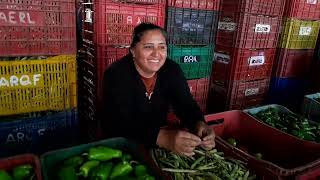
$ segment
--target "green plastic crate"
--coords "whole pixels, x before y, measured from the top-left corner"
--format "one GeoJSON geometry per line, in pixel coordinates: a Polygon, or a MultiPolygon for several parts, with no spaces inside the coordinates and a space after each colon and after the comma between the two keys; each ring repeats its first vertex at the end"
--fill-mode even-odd
{"type": "Polygon", "coordinates": [[[313,121],[320,123],[320,102],[315,99],[320,99],[320,92],[318,93],[307,95],[305,95],[303,105],[303,109],[302,107],[303,112],[302,112],[305,117],[313,121]]]}
{"type": "Polygon", "coordinates": [[[213,59],[213,50],[214,46],[212,45],[200,46],[185,46],[169,45],[169,52],[168,57],[174,61],[179,64],[184,73],[186,78],[189,79],[197,79],[202,78],[209,77],[211,72],[213,59]]]}
{"type": "Polygon", "coordinates": [[[146,165],[147,165],[150,170],[152,175],[158,179],[164,179],[162,171],[158,168],[147,151],[146,151],[140,146],[124,138],[111,138],[95,142],[72,147],[49,152],[43,154],[40,158],[42,169],[42,173],[44,180],[56,180],[56,171],[57,173],[56,165],[60,162],[70,157],[84,153],[91,147],[101,145],[122,150],[131,154],[133,158],[146,165]]]}

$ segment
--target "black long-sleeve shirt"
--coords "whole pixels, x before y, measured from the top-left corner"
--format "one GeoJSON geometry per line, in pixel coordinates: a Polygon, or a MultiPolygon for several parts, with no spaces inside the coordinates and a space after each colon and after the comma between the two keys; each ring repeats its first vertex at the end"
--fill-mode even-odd
{"type": "Polygon", "coordinates": [[[178,64],[168,58],[164,64],[157,73],[157,78],[153,93],[149,100],[146,96],[146,88],[141,78],[134,65],[134,62],[129,54],[120,60],[114,63],[105,71],[104,78],[104,106],[103,110],[105,115],[102,119],[102,130],[109,136],[115,137],[118,136],[130,138],[143,143],[149,146],[155,146],[157,136],[161,127],[167,125],[167,115],[169,108],[169,104],[172,106],[176,114],[180,119],[183,125],[190,129],[194,129],[196,121],[203,121],[204,117],[199,107],[192,97],[186,80],[183,73],[178,64]]]}

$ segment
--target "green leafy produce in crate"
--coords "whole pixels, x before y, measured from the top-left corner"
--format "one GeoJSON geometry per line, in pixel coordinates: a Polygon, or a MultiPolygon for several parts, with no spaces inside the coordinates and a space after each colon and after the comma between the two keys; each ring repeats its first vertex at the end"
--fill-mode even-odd
{"type": "Polygon", "coordinates": [[[288,133],[297,137],[301,139],[312,141],[320,143],[320,124],[318,124],[314,122],[313,123],[309,121],[303,117],[297,115],[297,114],[286,112],[282,112],[278,110],[275,108],[269,108],[265,110],[264,110],[252,115],[258,118],[258,120],[262,121],[267,124],[284,132],[288,133]]]}
{"type": "Polygon", "coordinates": [[[153,155],[156,161],[163,171],[169,172],[174,180],[188,180],[194,179],[201,180],[210,179],[214,180],[227,179],[254,179],[257,177],[255,175],[251,174],[249,170],[245,168],[245,163],[231,158],[225,158],[223,152],[219,152],[215,149],[208,151],[200,149],[196,149],[194,152],[196,153],[194,157],[180,156],[172,152],[167,151],[163,149],[153,149],[153,155]]]}
{"type": "Polygon", "coordinates": [[[31,180],[35,179],[35,174],[32,165],[28,164],[23,164],[25,165],[21,165],[17,166],[10,172],[3,170],[0,169],[0,180],[31,180]]]}
{"type": "Polygon", "coordinates": [[[144,165],[132,159],[131,155],[121,151],[121,150],[111,148],[104,146],[97,146],[89,148],[87,152],[80,155],[77,155],[64,160],[64,161],[57,164],[57,175],[58,179],[63,180],[75,180],[80,179],[101,180],[105,180],[109,179],[113,180],[122,179],[131,179],[152,180],[156,178],[148,174],[148,168],[144,165]]]}

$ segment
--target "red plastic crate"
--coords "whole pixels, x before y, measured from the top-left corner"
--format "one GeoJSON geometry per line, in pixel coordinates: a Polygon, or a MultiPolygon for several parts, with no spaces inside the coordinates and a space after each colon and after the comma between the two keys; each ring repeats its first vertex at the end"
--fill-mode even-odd
{"type": "Polygon", "coordinates": [[[210,85],[207,109],[209,113],[215,112],[219,112],[227,110],[232,110],[243,109],[259,105],[264,102],[266,96],[269,88],[269,83],[270,79],[262,79],[264,80],[248,81],[231,81],[226,87],[220,84],[216,84],[214,80],[212,80],[210,85]]]}
{"type": "Polygon", "coordinates": [[[312,61],[313,60],[314,50],[312,49],[301,50],[289,49],[279,48],[277,54],[277,60],[275,64],[275,76],[278,77],[282,78],[297,77],[307,77],[309,72],[310,74],[312,61]]]}
{"type": "MultiPolygon", "coordinates": [[[[206,113],[206,108],[208,95],[209,87],[209,78],[200,78],[202,79],[189,80],[187,81],[190,89],[190,91],[193,97],[198,104],[203,113],[206,113]]],[[[167,119],[170,126],[177,126],[179,123],[179,119],[171,109],[167,116],[167,119]]]]}
{"type": "Polygon", "coordinates": [[[130,45],[131,41],[131,38],[134,27],[143,22],[148,22],[156,24],[164,28],[165,14],[165,5],[160,3],[159,4],[151,5],[128,4],[126,3],[113,3],[100,1],[94,4],[84,4],[84,34],[85,40],[89,33],[92,39],[89,40],[100,45],[130,45]]]}
{"type": "Polygon", "coordinates": [[[265,170],[266,175],[265,179],[292,179],[297,175],[301,173],[306,173],[316,167],[320,170],[320,145],[316,143],[307,142],[286,134],[260,122],[251,116],[241,111],[229,111],[220,113],[207,115],[205,118],[207,123],[213,128],[217,136],[225,140],[232,138],[236,139],[237,143],[237,147],[232,146],[225,141],[223,141],[235,154],[240,154],[248,159],[248,161],[254,163],[258,167],[265,170]],[[259,160],[250,154],[259,152],[263,154],[263,159],[259,160]],[[266,172],[271,170],[272,174],[266,172]]]}
{"type": "Polygon", "coordinates": [[[9,171],[11,170],[17,166],[27,164],[29,164],[33,166],[35,174],[35,179],[38,180],[42,180],[41,171],[41,167],[40,162],[38,157],[32,154],[20,154],[22,155],[18,155],[10,157],[9,157],[2,159],[0,159],[0,169],[7,170],[5,171],[9,171]]]}
{"type": "Polygon", "coordinates": [[[212,69],[212,78],[216,81],[218,81],[223,84],[228,83],[231,81],[247,81],[263,79],[270,78],[272,72],[272,68],[276,51],[276,49],[242,49],[227,47],[220,46],[216,46],[215,55],[215,59],[213,63],[212,69]]]}
{"type": "Polygon", "coordinates": [[[284,9],[286,1],[287,0],[271,0],[267,1],[263,0],[223,0],[222,2],[221,11],[230,12],[242,12],[256,14],[262,15],[277,16],[282,16],[284,9]]]}
{"type": "Polygon", "coordinates": [[[274,17],[258,15],[251,14],[245,13],[237,13],[223,12],[219,18],[217,36],[216,40],[216,44],[219,45],[231,47],[251,49],[254,48],[276,48],[278,40],[280,27],[281,23],[281,17],[274,17]]]}
{"type": "Polygon", "coordinates": [[[201,110],[205,113],[207,101],[208,94],[209,88],[209,78],[200,78],[202,79],[189,80],[187,81],[190,89],[190,91],[193,96],[193,97],[198,104],[201,110]]]}
{"type": "Polygon", "coordinates": [[[287,0],[286,6],[284,14],[285,17],[295,18],[299,19],[310,20],[320,20],[320,4],[319,0],[287,0]]]}
{"type": "Polygon", "coordinates": [[[220,3],[222,1],[218,0],[168,0],[168,6],[171,7],[186,8],[197,9],[201,9],[212,10],[219,11],[220,3]]]}
{"type": "Polygon", "coordinates": [[[75,1],[71,0],[61,0],[57,1],[45,0],[33,0],[27,1],[14,0],[12,1],[6,0],[0,2],[0,56],[28,56],[49,55],[72,54],[76,54],[76,33],[75,10],[75,1]]]}

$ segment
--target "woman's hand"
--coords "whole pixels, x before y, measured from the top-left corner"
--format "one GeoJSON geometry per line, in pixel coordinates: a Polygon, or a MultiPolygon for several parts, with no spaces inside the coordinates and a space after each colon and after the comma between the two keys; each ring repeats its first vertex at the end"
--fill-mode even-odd
{"type": "Polygon", "coordinates": [[[201,143],[201,139],[197,136],[193,134],[186,131],[173,129],[168,129],[162,128],[164,129],[160,129],[157,139],[157,144],[158,146],[166,149],[186,156],[190,156],[194,155],[194,151],[195,147],[200,145],[201,143]]]}
{"type": "Polygon", "coordinates": [[[215,134],[213,130],[206,124],[202,121],[198,121],[196,125],[195,131],[196,135],[201,138],[202,141],[201,144],[202,147],[209,150],[215,147],[215,134]]]}

